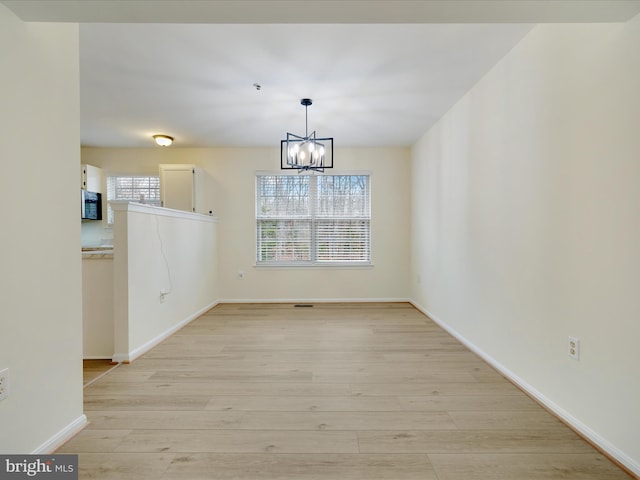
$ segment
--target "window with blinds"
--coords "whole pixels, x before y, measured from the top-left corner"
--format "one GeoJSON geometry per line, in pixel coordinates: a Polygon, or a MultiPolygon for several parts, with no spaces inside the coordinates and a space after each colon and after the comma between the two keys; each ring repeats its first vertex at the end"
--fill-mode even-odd
{"type": "MultiPolygon", "coordinates": [[[[160,206],[160,183],[159,176],[118,175],[107,176],[107,200],[126,200],[160,206]]],[[[113,211],[110,205],[108,205],[108,224],[113,224],[113,211]]]]}
{"type": "Polygon", "coordinates": [[[280,175],[258,174],[256,183],[257,264],[341,264],[369,264],[371,259],[370,248],[370,178],[368,174],[348,175],[280,175]]]}

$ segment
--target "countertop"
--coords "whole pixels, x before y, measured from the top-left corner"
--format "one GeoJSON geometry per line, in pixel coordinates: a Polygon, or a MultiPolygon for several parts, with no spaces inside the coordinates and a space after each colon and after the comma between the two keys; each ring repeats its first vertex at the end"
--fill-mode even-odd
{"type": "Polygon", "coordinates": [[[82,259],[113,259],[113,246],[98,246],[96,247],[82,247],[82,259]]]}

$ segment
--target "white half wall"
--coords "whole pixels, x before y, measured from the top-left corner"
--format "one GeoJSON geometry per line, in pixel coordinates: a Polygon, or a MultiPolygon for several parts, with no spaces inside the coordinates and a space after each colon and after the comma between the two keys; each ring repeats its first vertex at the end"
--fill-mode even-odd
{"type": "Polygon", "coordinates": [[[10,397],[0,402],[0,450],[3,454],[20,453],[47,453],[86,424],[82,402],[82,300],[78,166],[80,161],[78,24],[23,23],[0,3],[0,220],[0,370],[9,368],[10,397]]]}
{"type": "Polygon", "coordinates": [[[640,333],[640,187],[640,16],[624,24],[538,25],[414,146],[412,164],[412,245],[411,298],[422,308],[634,472],[640,476],[640,349],[636,348],[640,333]],[[568,357],[568,335],[581,339],[580,361],[568,357]]]}
{"type": "Polygon", "coordinates": [[[133,360],[157,344],[171,334],[215,305],[219,297],[217,257],[216,221],[214,217],[139,204],[123,202],[114,204],[114,334],[115,352],[113,360],[120,362],[133,360]]]}
{"type": "Polygon", "coordinates": [[[347,171],[371,171],[372,209],[372,268],[275,268],[255,267],[255,175],[257,171],[279,171],[279,148],[169,148],[138,149],[82,148],[82,161],[102,168],[105,173],[157,173],[160,163],[184,163],[198,165],[206,176],[207,191],[197,194],[197,210],[204,213],[213,210],[218,218],[220,301],[292,301],[407,300],[409,291],[407,271],[409,267],[410,205],[409,184],[410,150],[406,148],[339,148],[335,153],[336,174],[347,171]],[[244,271],[244,278],[239,278],[238,271],[244,271]]]}

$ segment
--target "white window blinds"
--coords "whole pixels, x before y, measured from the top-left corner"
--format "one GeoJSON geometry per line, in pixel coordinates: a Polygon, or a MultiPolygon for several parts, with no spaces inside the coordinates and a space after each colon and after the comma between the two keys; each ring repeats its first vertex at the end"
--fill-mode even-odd
{"type": "MultiPolygon", "coordinates": [[[[107,176],[107,200],[126,200],[160,206],[160,183],[159,176],[118,175],[107,176]]],[[[108,207],[108,223],[113,224],[113,211],[110,205],[108,207]]]]}
{"type": "Polygon", "coordinates": [[[322,175],[318,176],[296,175],[258,175],[256,186],[257,264],[370,264],[370,175],[357,175],[322,175]]]}

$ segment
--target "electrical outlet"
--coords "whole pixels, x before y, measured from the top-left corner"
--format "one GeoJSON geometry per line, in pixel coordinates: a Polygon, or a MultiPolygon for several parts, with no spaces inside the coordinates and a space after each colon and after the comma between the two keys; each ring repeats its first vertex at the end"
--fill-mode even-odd
{"type": "Polygon", "coordinates": [[[0,401],[6,399],[9,395],[9,370],[10,369],[6,368],[0,371],[0,401]]]}
{"type": "Polygon", "coordinates": [[[160,290],[160,294],[159,299],[160,297],[160,303],[163,303],[165,300],[166,295],[170,294],[169,293],[169,292],[164,290],[160,290]]]}
{"type": "Polygon", "coordinates": [[[569,336],[568,339],[568,353],[569,357],[575,360],[579,360],[580,354],[580,341],[578,338],[569,336]]]}

